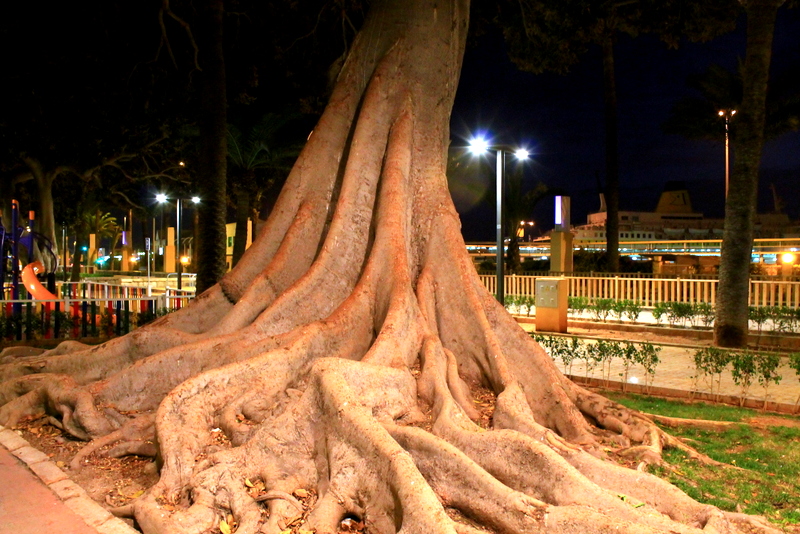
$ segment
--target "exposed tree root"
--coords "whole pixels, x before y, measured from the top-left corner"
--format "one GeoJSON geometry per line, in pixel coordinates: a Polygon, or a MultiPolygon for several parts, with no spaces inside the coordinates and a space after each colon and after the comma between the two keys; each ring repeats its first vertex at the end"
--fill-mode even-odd
{"type": "Polygon", "coordinates": [[[335,534],[344,519],[362,522],[372,534],[657,532],[738,534],[777,532],[756,518],[726,513],[695,501],[657,477],[609,461],[609,451],[635,462],[660,463],[663,447],[684,447],[702,461],[709,461],[659,429],[651,420],[571,383],[482,286],[465,251],[456,214],[447,192],[443,156],[449,138],[448,123],[466,30],[467,0],[378,0],[346,63],[329,105],[292,172],[269,221],[234,271],[187,307],[129,335],[94,348],[68,342],[48,352],[6,351],[0,358],[0,423],[12,425],[23,416],[45,414],[71,434],[89,442],[71,462],[76,471],[90,454],[157,456],[161,479],[133,503],[112,511],[133,518],[146,534],[218,533],[222,520],[239,534],[307,531],[335,534]]]}

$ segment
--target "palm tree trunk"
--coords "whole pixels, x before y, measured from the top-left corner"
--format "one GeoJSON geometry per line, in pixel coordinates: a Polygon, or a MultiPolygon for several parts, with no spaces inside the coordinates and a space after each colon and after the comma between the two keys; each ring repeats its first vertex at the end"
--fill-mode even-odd
{"type": "Polygon", "coordinates": [[[725,213],[725,221],[719,273],[719,289],[716,308],[715,344],[725,347],[746,347],[748,333],[749,271],[751,260],[753,233],[757,197],[758,175],[764,138],[765,106],[775,20],[778,8],[784,0],[743,0],[747,15],[747,38],[745,63],[743,73],[743,96],[741,109],[737,115],[736,159],[730,181],[725,213]]]}
{"type": "Polygon", "coordinates": [[[605,126],[606,141],[605,145],[606,153],[606,196],[607,216],[606,220],[607,266],[608,272],[619,272],[619,179],[617,101],[614,64],[613,36],[609,35],[603,43],[603,66],[605,126]]]}
{"type": "Polygon", "coordinates": [[[201,16],[202,26],[199,38],[202,68],[201,93],[201,110],[199,121],[201,140],[199,182],[202,201],[199,210],[199,241],[197,249],[197,294],[201,293],[216,283],[226,272],[226,159],[227,155],[226,132],[226,85],[223,45],[223,0],[207,0],[203,3],[201,16]]]}

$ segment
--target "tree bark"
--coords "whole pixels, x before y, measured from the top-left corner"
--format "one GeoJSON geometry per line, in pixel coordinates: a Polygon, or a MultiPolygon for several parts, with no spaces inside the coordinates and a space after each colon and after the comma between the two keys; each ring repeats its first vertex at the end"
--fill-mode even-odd
{"type": "Polygon", "coordinates": [[[662,446],[687,447],[659,430],[651,421],[566,380],[549,357],[484,288],[467,253],[445,176],[449,123],[466,36],[469,7],[467,0],[376,0],[348,56],[328,106],[293,169],[267,223],[234,270],[185,308],[99,347],[63,346],[36,357],[20,357],[0,367],[0,424],[11,426],[23,416],[54,415],[73,436],[95,440],[72,462],[75,469],[86,452],[108,445],[141,453],[157,446],[161,479],[121,512],[132,514],[145,534],[211,533],[222,529],[220,519],[234,516],[238,534],[278,533],[290,530],[336,534],[344,518],[362,519],[369,533],[435,534],[615,532],[633,534],[778,532],[754,519],[698,503],[659,478],[602,459],[608,449],[632,461],[660,461],[662,446]]]}
{"type": "Polygon", "coordinates": [[[617,101],[613,47],[614,43],[613,34],[610,34],[603,42],[602,46],[603,56],[603,87],[606,140],[605,144],[606,164],[606,191],[605,196],[607,211],[606,224],[607,268],[608,272],[615,273],[620,271],[619,260],[619,166],[617,101]]]}
{"type": "Polygon", "coordinates": [[[741,3],[745,6],[747,18],[746,56],[743,71],[743,95],[741,108],[736,115],[738,124],[735,142],[736,156],[731,176],[725,210],[725,220],[719,272],[719,283],[714,331],[715,344],[724,347],[746,347],[748,338],[749,274],[751,259],[754,225],[757,206],[758,175],[764,138],[765,106],[775,20],[778,8],[784,0],[748,0],[741,3]]]}
{"type": "Polygon", "coordinates": [[[50,241],[53,255],[43,254],[38,258],[43,264],[48,272],[52,272],[56,269],[53,259],[59,257],[58,243],[55,231],[53,189],[53,183],[62,170],[58,168],[47,171],[38,160],[26,156],[23,160],[30,171],[36,184],[39,208],[35,230],[50,241]]]}
{"type": "Polygon", "coordinates": [[[198,38],[200,49],[200,59],[203,70],[201,77],[201,111],[199,117],[201,144],[199,159],[198,184],[202,201],[199,206],[199,241],[197,245],[197,270],[196,291],[200,294],[218,282],[227,270],[226,257],[226,167],[227,151],[226,136],[227,114],[226,83],[223,44],[223,17],[224,9],[222,0],[204,0],[201,5],[201,26],[198,38]]]}

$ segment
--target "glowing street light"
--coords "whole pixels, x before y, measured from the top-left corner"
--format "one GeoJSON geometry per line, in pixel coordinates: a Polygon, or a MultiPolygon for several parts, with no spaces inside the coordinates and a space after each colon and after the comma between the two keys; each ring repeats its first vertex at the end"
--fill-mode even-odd
{"type": "Polygon", "coordinates": [[[728,195],[729,181],[729,127],[730,119],[738,112],[734,109],[722,109],[724,110],[719,110],[718,115],[724,118],[725,122],[725,190],[726,200],[728,195]]]}
{"type": "MultiPolygon", "coordinates": [[[[176,198],[176,215],[175,250],[176,258],[179,258],[181,253],[181,225],[182,203],[189,200],[196,205],[200,203],[201,201],[200,197],[195,195],[187,199],[185,198],[176,198]]],[[[169,200],[167,194],[160,193],[156,195],[156,201],[162,204],[169,200]]],[[[180,275],[178,278],[178,288],[180,288],[180,275]]],[[[163,208],[162,210],[162,228],[163,226],[163,208]]],[[[180,258],[179,263],[183,260],[180,258]]]]}
{"type": "Polygon", "coordinates": [[[503,195],[505,184],[505,155],[509,152],[514,153],[519,160],[526,160],[530,153],[524,148],[511,148],[504,146],[490,146],[489,142],[483,137],[477,137],[470,140],[469,147],[470,152],[475,155],[481,155],[490,150],[496,151],[496,267],[497,288],[496,299],[504,306],[504,258],[503,195]]]}

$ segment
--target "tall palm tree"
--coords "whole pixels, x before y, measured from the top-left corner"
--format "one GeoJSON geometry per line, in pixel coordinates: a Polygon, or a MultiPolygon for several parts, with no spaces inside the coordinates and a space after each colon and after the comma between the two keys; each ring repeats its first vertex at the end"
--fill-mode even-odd
{"type": "Polygon", "coordinates": [[[777,12],[785,0],[742,0],[747,16],[746,56],[743,68],[743,90],[742,105],[737,115],[740,128],[737,134],[737,155],[730,180],[725,212],[725,222],[721,254],[714,338],[715,344],[725,347],[746,347],[748,337],[749,271],[751,258],[759,169],[765,133],[767,89],[768,85],[772,43],[777,12]]]}
{"type": "MultiPolygon", "coordinates": [[[[75,249],[73,255],[71,281],[76,282],[80,280],[80,266],[83,252],[81,244],[87,242],[89,234],[95,234],[98,242],[104,238],[111,238],[118,237],[120,232],[120,228],[115,217],[111,216],[110,213],[103,213],[96,208],[91,211],[87,211],[82,214],[74,225],[74,231],[77,237],[75,249]]],[[[87,264],[89,264],[97,258],[97,247],[87,253],[87,264]]]]}
{"type": "Polygon", "coordinates": [[[800,94],[794,81],[794,72],[769,80],[772,39],[777,11],[784,0],[742,0],[748,21],[746,58],[736,74],[714,65],[701,76],[690,80],[690,85],[699,90],[702,97],[685,99],[677,103],[663,129],[669,133],[679,133],[690,138],[724,140],[724,126],[718,114],[721,109],[737,109],[736,119],[731,122],[731,143],[737,152],[726,199],[724,232],[720,263],[720,283],[716,309],[715,344],[728,347],[745,347],[748,330],[748,306],[749,276],[761,154],[764,141],[796,129],[800,124],[800,94]]]}
{"type": "MultiPolygon", "coordinates": [[[[743,88],[742,64],[736,73],[717,65],[711,65],[702,75],[689,77],[686,84],[699,92],[699,96],[681,99],[674,105],[669,117],[662,126],[666,133],[682,135],[687,138],[717,141],[724,141],[724,123],[719,114],[719,110],[738,110],[742,108],[743,88]]],[[[765,101],[764,140],[770,140],[791,131],[796,131],[800,125],[800,91],[789,72],[778,75],[770,80],[765,101]]],[[[731,143],[735,146],[737,142],[738,122],[735,117],[730,124],[730,133],[731,143]]]]}

